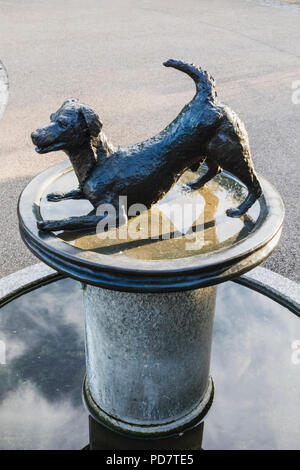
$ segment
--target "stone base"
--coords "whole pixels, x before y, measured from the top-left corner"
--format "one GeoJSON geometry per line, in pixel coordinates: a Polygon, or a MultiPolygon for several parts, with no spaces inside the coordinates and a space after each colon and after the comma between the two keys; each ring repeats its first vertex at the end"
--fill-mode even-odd
{"type": "Polygon", "coordinates": [[[169,437],[173,436],[177,436],[185,432],[194,428],[199,425],[212,405],[214,393],[214,387],[212,378],[210,377],[206,393],[198,406],[185,416],[174,421],[168,423],[145,426],[121,421],[107,414],[96,404],[91,395],[85,378],[83,388],[83,400],[86,407],[92,418],[99,423],[110,428],[119,433],[124,433],[133,437],[148,438],[157,438],[165,436],[169,437]]]}
{"type": "Polygon", "coordinates": [[[216,286],[183,292],[149,294],[112,291],[88,285],[83,291],[85,317],[87,374],[84,394],[87,406],[94,419],[119,431],[146,436],[168,434],[179,432],[199,421],[204,415],[212,401],[213,391],[212,381],[209,376],[211,344],[216,294],[216,286]]]}
{"type": "Polygon", "coordinates": [[[83,450],[152,450],[191,450],[201,450],[202,446],[204,426],[204,421],[202,421],[196,426],[178,435],[168,437],[150,438],[143,438],[115,432],[96,421],[89,415],[89,427],[90,443],[83,450]]]}

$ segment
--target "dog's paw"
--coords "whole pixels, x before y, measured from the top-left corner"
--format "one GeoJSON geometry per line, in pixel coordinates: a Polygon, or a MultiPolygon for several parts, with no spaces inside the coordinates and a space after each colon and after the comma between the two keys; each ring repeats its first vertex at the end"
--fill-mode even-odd
{"type": "Polygon", "coordinates": [[[37,221],[37,226],[39,230],[43,230],[45,229],[45,225],[46,225],[45,221],[37,221]]]}
{"type": "Polygon", "coordinates": [[[181,186],[181,191],[184,193],[189,193],[193,190],[192,189],[189,184],[185,184],[181,186]]]}
{"type": "Polygon", "coordinates": [[[189,191],[193,191],[199,188],[197,187],[196,187],[194,183],[190,182],[192,183],[188,183],[187,186],[189,190],[189,191]]]}
{"type": "Polygon", "coordinates": [[[64,195],[61,193],[49,193],[47,196],[47,201],[52,202],[57,202],[61,200],[62,200],[64,195]]]}
{"type": "Polygon", "coordinates": [[[45,220],[47,221],[38,221],[37,224],[38,229],[42,231],[50,231],[57,230],[56,226],[56,222],[45,220]]]}
{"type": "Polygon", "coordinates": [[[199,189],[205,185],[203,184],[199,184],[199,181],[197,180],[193,181],[192,181],[186,185],[189,187],[190,191],[198,190],[199,189]]]}
{"type": "Polygon", "coordinates": [[[226,211],[226,215],[230,217],[234,218],[241,217],[239,216],[243,215],[241,211],[237,209],[231,208],[233,209],[229,209],[226,211]]]}

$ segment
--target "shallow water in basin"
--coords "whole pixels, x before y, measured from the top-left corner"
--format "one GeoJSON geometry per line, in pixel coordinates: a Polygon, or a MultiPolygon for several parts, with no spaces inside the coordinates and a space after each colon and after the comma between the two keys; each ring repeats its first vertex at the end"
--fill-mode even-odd
{"type": "MultiPolygon", "coordinates": [[[[151,208],[131,219],[120,227],[116,228],[113,219],[98,226],[97,232],[59,232],[59,238],[85,251],[89,251],[112,256],[124,256],[136,259],[153,260],[184,258],[200,254],[213,253],[230,247],[245,239],[253,229],[260,213],[260,207],[257,201],[247,214],[239,218],[231,218],[226,215],[226,210],[237,206],[247,196],[247,190],[238,182],[227,174],[223,173],[209,182],[205,187],[195,191],[186,191],[186,183],[195,179],[205,173],[206,169],[201,169],[196,173],[189,171],[185,173],[164,198],[151,208]]],[[[41,215],[45,220],[62,219],[72,216],[79,216],[86,215],[94,209],[87,200],[67,200],[54,203],[47,201],[46,194],[53,192],[64,192],[76,188],[77,184],[74,172],[68,172],[53,182],[46,188],[41,203],[41,215]]]]}

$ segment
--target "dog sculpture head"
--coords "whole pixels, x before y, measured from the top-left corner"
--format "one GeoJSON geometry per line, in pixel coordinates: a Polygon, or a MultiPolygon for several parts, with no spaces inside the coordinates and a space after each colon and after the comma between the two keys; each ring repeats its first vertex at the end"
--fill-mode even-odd
{"type": "Polygon", "coordinates": [[[102,124],[97,114],[89,107],[73,98],[65,101],[59,109],[55,113],[51,114],[50,119],[51,123],[47,126],[32,132],[31,136],[36,152],[42,154],[59,150],[70,151],[81,146],[92,139],[98,136],[102,128],[102,124]]]}

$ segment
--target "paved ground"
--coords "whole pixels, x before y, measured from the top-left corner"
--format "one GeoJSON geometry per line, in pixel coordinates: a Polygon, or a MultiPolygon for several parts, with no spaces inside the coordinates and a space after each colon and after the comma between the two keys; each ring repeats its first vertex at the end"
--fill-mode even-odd
{"type": "Polygon", "coordinates": [[[286,206],[285,228],[280,246],[264,265],[292,279],[299,279],[299,188],[300,106],[292,103],[292,83],[300,78],[300,14],[298,2],[274,2],[266,0],[114,0],[110,2],[102,0],[17,0],[0,0],[0,56],[10,75],[11,94],[8,107],[0,124],[0,245],[1,275],[5,275],[36,261],[19,238],[16,214],[17,199],[20,192],[30,179],[43,169],[65,158],[61,152],[40,156],[35,153],[29,137],[32,130],[48,122],[49,113],[57,108],[66,97],[75,96],[95,107],[103,119],[105,131],[114,143],[127,144],[142,140],[158,131],[171,120],[192,95],[194,90],[190,79],[175,71],[165,69],[160,63],[167,58],[173,57],[196,62],[206,68],[217,78],[219,97],[232,106],[245,122],[249,133],[256,168],[275,185],[283,196],[286,206]]]}

